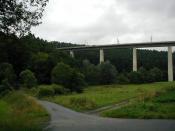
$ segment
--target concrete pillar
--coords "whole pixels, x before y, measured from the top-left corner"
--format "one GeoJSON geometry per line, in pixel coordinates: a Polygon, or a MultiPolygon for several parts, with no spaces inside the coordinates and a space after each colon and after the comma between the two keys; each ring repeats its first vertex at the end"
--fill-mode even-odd
{"type": "Polygon", "coordinates": [[[137,71],[137,49],[135,48],[133,48],[133,71],[137,71]]]}
{"type": "Polygon", "coordinates": [[[172,52],[172,48],[170,45],[168,48],[168,81],[173,81],[173,65],[172,52]]]}
{"type": "Polygon", "coordinates": [[[74,53],[71,49],[70,51],[70,55],[73,59],[74,57],[74,53]]]}
{"type": "Polygon", "coordinates": [[[104,62],[104,53],[103,49],[100,49],[100,64],[104,62]]]}

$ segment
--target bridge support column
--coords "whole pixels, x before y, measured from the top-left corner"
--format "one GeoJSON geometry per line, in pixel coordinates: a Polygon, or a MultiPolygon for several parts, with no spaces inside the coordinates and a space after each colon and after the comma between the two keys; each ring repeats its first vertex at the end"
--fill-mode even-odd
{"type": "Polygon", "coordinates": [[[168,48],[168,81],[171,81],[169,82],[173,81],[173,65],[172,52],[172,48],[170,45],[168,48]]]}
{"type": "Polygon", "coordinates": [[[104,53],[103,49],[100,49],[100,64],[104,62],[104,53]]]}
{"type": "Polygon", "coordinates": [[[70,51],[70,55],[73,59],[74,57],[74,53],[71,49],[70,51]]]}
{"type": "Polygon", "coordinates": [[[137,71],[137,50],[134,46],[133,51],[133,71],[137,71]]]}

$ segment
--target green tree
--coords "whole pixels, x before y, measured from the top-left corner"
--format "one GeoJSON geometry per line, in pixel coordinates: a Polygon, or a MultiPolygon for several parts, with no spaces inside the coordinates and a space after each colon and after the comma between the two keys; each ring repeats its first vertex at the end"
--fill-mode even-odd
{"type": "Polygon", "coordinates": [[[141,67],[140,67],[138,71],[139,72],[141,77],[140,78],[140,82],[143,83],[151,82],[149,78],[149,70],[148,72],[145,68],[141,67]]]}
{"type": "Polygon", "coordinates": [[[52,73],[52,82],[56,84],[60,84],[69,89],[70,89],[70,91],[82,92],[82,90],[85,84],[84,79],[83,73],[82,75],[79,71],[78,71],[70,67],[70,66],[63,63],[59,63],[53,68],[52,73]]]}
{"type": "Polygon", "coordinates": [[[31,69],[36,75],[36,77],[38,81],[40,84],[43,83],[48,84],[50,83],[51,75],[50,76],[53,66],[54,68],[54,64],[49,60],[49,54],[44,52],[39,52],[36,54],[34,54],[32,58],[31,69]]]}
{"type": "Polygon", "coordinates": [[[151,82],[158,82],[162,80],[163,76],[163,72],[158,68],[155,67],[149,71],[150,77],[152,78],[149,78],[153,81],[151,82]]]}
{"type": "Polygon", "coordinates": [[[141,74],[140,72],[133,71],[129,73],[129,78],[131,83],[137,84],[142,83],[141,74]]]}
{"type": "Polygon", "coordinates": [[[127,75],[126,77],[123,73],[121,74],[117,77],[117,80],[120,85],[121,84],[128,84],[130,82],[128,78],[127,79],[127,75]]]}
{"type": "Polygon", "coordinates": [[[27,69],[25,70],[20,73],[20,82],[21,86],[23,86],[29,88],[33,87],[37,85],[37,80],[33,72],[27,69]]]}
{"type": "Polygon", "coordinates": [[[7,34],[15,34],[19,36],[21,36],[30,31],[31,26],[35,26],[41,23],[40,18],[41,20],[44,9],[48,0],[0,0],[0,31],[1,31],[7,34]]]}
{"type": "Polygon", "coordinates": [[[110,84],[116,82],[117,74],[118,73],[115,67],[116,66],[114,66],[108,61],[103,63],[102,63],[98,65],[99,73],[99,77],[101,85],[102,84],[110,84]]]}
{"type": "Polygon", "coordinates": [[[99,71],[97,67],[98,66],[94,66],[96,65],[90,63],[88,60],[84,60],[83,62],[83,66],[82,71],[85,76],[85,80],[88,84],[92,85],[90,84],[98,84],[99,80],[99,71]]]}
{"type": "Polygon", "coordinates": [[[0,65],[0,82],[3,82],[1,81],[6,80],[10,85],[14,86],[15,84],[15,82],[16,76],[14,72],[13,67],[11,64],[7,63],[3,63],[1,64],[0,65]]]}

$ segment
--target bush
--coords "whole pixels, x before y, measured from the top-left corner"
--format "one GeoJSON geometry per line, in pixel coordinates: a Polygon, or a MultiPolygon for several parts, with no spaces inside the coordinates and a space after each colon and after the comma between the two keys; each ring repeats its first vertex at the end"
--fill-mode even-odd
{"type": "Polygon", "coordinates": [[[84,85],[85,87],[84,75],[79,72],[79,71],[72,68],[70,66],[63,63],[58,63],[53,69],[51,75],[52,73],[52,83],[63,85],[64,87],[68,89],[72,92],[74,91],[77,92],[82,92],[83,90],[84,85]]]}
{"type": "Polygon", "coordinates": [[[156,68],[154,68],[149,71],[150,77],[150,78],[152,81],[153,82],[158,82],[162,80],[163,78],[163,73],[160,69],[155,67],[156,68]]]}
{"type": "Polygon", "coordinates": [[[27,69],[27,70],[22,71],[20,74],[20,84],[25,87],[30,88],[36,86],[37,82],[37,80],[34,74],[33,75],[33,71],[32,73],[31,71],[27,69]]]}
{"type": "Polygon", "coordinates": [[[116,66],[114,66],[108,61],[103,63],[102,63],[98,65],[100,80],[100,84],[111,84],[116,82],[117,74],[118,73],[115,67],[116,66]]]}
{"type": "Polygon", "coordinates": [[[83,63],[83,67],[82,71],[85,77],[85,81],[89,84],[91,85],[98,84],[99,84],[99,72],[98,67],[93,64],[91,64],[88,60],[84,60],[83,63]]]}
{"type": "Polygon", "coordinates": [[[67,89],[60,85],[52,84],[54,85],[51,85],[54,90],[54,91],[56,95],[63,94],[67,94],[69,91],[69,89],[67,89]]]}
{"type": "Polygon", "coordinates": [[[39,87],[38,96],[40,97],[49,96],[53,96],[55,94],[54,89],[50,86],[41,86],[39,87]]]}
{"type": "Polygon", "coordinates": [[[139,68],[138,72],[139,72],[141,76],[140,81],[141,79],[141,83],[144,83],[151,82],[149,75],[149,70],[148,72],[145,68],[141,67],[142,68],[139,68]]]}
{"type": "Polygon", "coordinates": [[[6,83],[7,83],[11,86],[14,86],[15,84],[15,82],[16,76],[14,72],[13,67],[11,64],[7,63],[2,63],[0,66],[0,81],[2,85],[2,81],[4,81],[5,79],[6,83]]]}
{"type": "Polygon", "coordinates": [[[141,79],[141,75],[140,72],[132,71],[134,72],[130,72],[129,74],[129,78],[131,83],[136,83],[134,84],[142,83],[141,79]]]}
{"type": "Polygon", "coordinates": [[[118,83],[121,84],[128,84],[129,83],[129,79],[123,74],[120,74],[118,77],[118,83]]]}

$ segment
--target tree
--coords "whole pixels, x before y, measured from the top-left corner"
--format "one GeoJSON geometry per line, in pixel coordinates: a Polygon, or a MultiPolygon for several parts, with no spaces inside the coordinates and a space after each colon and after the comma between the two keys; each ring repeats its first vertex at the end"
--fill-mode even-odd
{"type": "Polygon", "coordinates": [[[51,76],[50,74],[54,66],[52,62],[49,59],[49,54],[47,53],[41,52],[36,53],[38,54],[34,54],[32,58],[31,69],[36,75],[37,79],[40,84],[42,83],[49,84],[50,82],[51,76]]]}
{"type": "Polygon", "coordinates": [[[30,31],[31,26],[35,26],[41,23],[40,19],[42,18],[44,9],[48,0],[0,0],[0,31],[4,32],[6,34],[15,34],[18,36],[22,36],[28,32],[30,31]]]}
{"type": "Polygon", "coordinates": [[[117,74],[118,73],[115,67],[116,66],[114,66],[108,61],[103,63],[102,63],[98,65],[99,73],[99,77],[101,85],[102,84],[110,84],[116,82],[117,74]]]}
{"type": "Polygon", "coordinates": [[[13,67],[11,64],[7,63],[2,63],[0,66],[0,93],[10,90],[14,89],[13,88],[16,84],[15,82],[16,76],[14,72],[13,67]]]}
{"type": "Polygon", "coordinates": [[[163,76],[163,72],[158,68],[155,67],[149,71],[150,76],[152,80],[152,82],[158,82],[162,80],[163,76]]]}
{"type": "Polygon", "coordinates": [[[27,69],[23,71],[20,73],[20,84],[25,87],[30,88],[36,86],[37,82],[37,80],[33,72],[27,69]]]}
{"type": "Polygon", "coordinates": [[[14,72],[13,67],[11,64],[7,63],[2,63],[0,66],[0,82],[2,83],[3,80],[5,80],[12,86],[16,85],[15,84],[15,82],[16,76],[14,72]]]}
{"type": "Polygon", "coordinates": [[[83,74],[82,74],[78,71],[70,67],[70,66],[63,63],[58,63],[53,69],[51,75],[52,73],[52,82],[56,84],[60,84],[69,89],[70,89],[70,91],[82,92],[84,85],[85,85],[84,78],[83,74]]]}
{"type": "Polygon", "coordinates": [[[96,65],[90,63],[88,60],[84,60],[83,62],[83,66],[82,71],[85,76],[85,81],[89,84],[98,84],[99,80],[99,71],[97,67],[98,66],[94,66],[96,65]]]}
{"type": "Polygon", "coordinates": [[[142,83],[141,74],[140,72],[133,71],[129,73],[129,78],[131,83],[137,84],[142,83]]]}
{"type": "Polygon", "coordinates": [[[128,84],[130,82],[128,78],[123,74],[120,74],[117,78],[118,83],[121,84],[128,84]]]}

